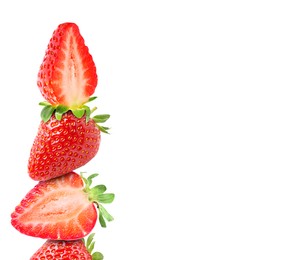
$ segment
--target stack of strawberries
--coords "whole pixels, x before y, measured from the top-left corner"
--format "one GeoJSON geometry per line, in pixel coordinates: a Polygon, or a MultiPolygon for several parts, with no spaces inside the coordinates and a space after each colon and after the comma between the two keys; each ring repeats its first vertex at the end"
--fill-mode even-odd
{"type": "Polygon", "coordinates": [[[106,185],[97,185],[92,188],[92,181],[98,174],[87,176],[73,172],[90,161],[97,153],[100,145],[101,137],[101,132],[108,133],[108,128],[102,125],[110,116],[106,114],[91,116],[96,108],[90,109],[87,103],[96,98],[92,97],[98,82],[95,65],[77,25],[73,23],[63,23],[54,31],[38,74],[38,86],[46,101],[39,104],[43,106],[41,114],[42,119],[30,153],[28,164],[28,174],[34,180],[39,182],[29,191],[11,215],[11,223],[14,228],[26,235],[46,239],[44,245],[32,256],[30,260],[63,259],[103,259],[103,255],[98,252],[92,253],[94,246],[93,237],[95,233],[90,234],[98,218],[102,227],[106,227],[106,220],[110,221],[114,219],[101,204],[110,203],[114,200],[114,193],[105,193],[106,185]],[[87,241],[83,240],[87,236],[87,241]]]}

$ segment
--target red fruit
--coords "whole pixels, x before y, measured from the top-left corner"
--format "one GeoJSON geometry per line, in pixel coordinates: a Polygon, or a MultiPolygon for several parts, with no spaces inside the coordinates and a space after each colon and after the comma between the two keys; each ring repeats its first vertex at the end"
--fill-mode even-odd
{"type": "Polygon", "coordinates": [[[53,114],[47,122],[41,121],[39,128],[31,149],[28,165],[28,171],[31,178],[38,181],[51,179],[52,178],[57,177],[72,171],[84,165],[92,159],[97,153],[99,148],[101,136],[99,127],[93,119],[89,119],[86,123],[86,114],[82,118],[78,118],[73,115],[71,111],[69,111],[62,115],[61,120],[57,120],[55,115],[53,114]]]}
{"type": "Polygon", "coordinates": [[[38,74],[38,86],[43,96],[51,105],[55,106],[60,104],[71,108],[79,107],[85,103],[94,92],[97,85],[97,81],[96,67],[82,36],[77,25],[73,23],[63,23],[54,31],[47,48],[44,59],[38,74]]]}
{"type": "Polygon", "coordinates": [[[47,240],[43,245],[30,259],[31,260],[55,260],[68,259],[68,260],[72,259],[77,260],[92,260],[92,257],[85,246],[82,240],[68,241],[63,241],[47,240]]]}
{"type": "Polygon", "coordinates": [[[90,188],[92,180],[98,174],[90,175],[87,180],[76,173],[72,172],[63,176],[46,181],[39,182],[34,188],[30,190],[11,215],[11,223],[14,228],[25,235],[47,239],[58,240],[73,240],[80,239],[89,234],[94,227],[97,220],[98,213],[95,204],[99,207],[99,218],[100,224],[104,227],[106,226],[104,218],[109,221],[114,220],[100,203],[112,203],[115,194],[105,193],[106,189],[105,185],[100,185],[90,188]]]}
{"type": "Polygon", "coordinates": [[[95,252],[92,256],[91,253],[92,249],[94,246],[94,242],[87,243],[87,247],[82,239],[78,240],[68,241],[47,240],[37,251],[29,260],[66,260],[64,259],[71,260],[91,260],[93,259],[98,260],[102,260],[103,256],[100,252],[95,252]]]}

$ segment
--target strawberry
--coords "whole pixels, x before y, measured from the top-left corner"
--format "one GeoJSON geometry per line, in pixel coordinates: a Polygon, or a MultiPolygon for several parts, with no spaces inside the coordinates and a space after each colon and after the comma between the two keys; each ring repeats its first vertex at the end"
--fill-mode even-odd
{"type": "MultiPolygon", "coordinates": [[[[105,122],[109,117],[109,115],[97,115],[90,119],[86,114],[83,114],[81,118],[76,117],[72,111],[66,111],[63,115],[58,114],[58,109],[52,108],[54,113],[51,115],[46,114],[41,122],[36,136],[31,149],[28,164],[28,172],[31,179],[39,181],[46,180],[57,177],[72,171],[84,165],[92,159],[97,154],[100,144],[101,137],[100,132],[107,132],[107,128],[98,125],[99,122],[105,122]]],[[[49,105],[44,107],[45,111],[49,105]]]]}
{"type": "Polygon", "coordinates": [[[91,234],[88,238],[85,245],[84,239],[70,241],[60,240],[47,240],[35,253],[29,260],[59,260],[63,259],[72,260],[103,260],[103,255],[99,252],[92,253],[94,248],[95,242],[93,242],[93,238],[94,234],[91,234]]]}
{"type": "Polygon", "coordinates": [[[93,174],[86,178],[74,172],[71,172],[60,177],[54,178],[47,181],[41,181],[32,189],[27,194],[22,200],[11,215],[11,223],[14,228],[25,235],[47,239],[56,240],[73,240],[80,239],[88,235],[94,227],[99,214],[99,221],[102,227],[106,227],[105,219],[110,222],[113,218],[100,203],[111,203],[114,198],[114,193],[105,193],[106,189],[105,185],[98,185],[92,188],[90,187],[92,183],[92,179],[99,174],[93,174]]]}
{"type": "Polygon", "coordinates": [[[73,23],[63,23],[54,31],[47,48],[47,50],[39,71],[37,84],[44,98],[53,106],[61,105],[69,107],[70,109],[79,107],[85,103],[94,92],[98,81],[95,65],[92,56],[91,56],[77,25],[73,23]]]}

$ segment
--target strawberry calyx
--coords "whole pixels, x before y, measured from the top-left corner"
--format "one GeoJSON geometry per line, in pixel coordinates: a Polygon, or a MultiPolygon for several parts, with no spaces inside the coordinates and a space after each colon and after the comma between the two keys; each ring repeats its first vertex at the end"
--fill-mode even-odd
{"type": "Polygon", "coordinates": [[[87,240],[83,239],[85,238],[82,239],[84,244],[85,244],[86,247],[88,252],[91,254],[92,258],[92,260],[103,260],[104,258],[103,254],[100,252],[94,252],[93,254],[93,252],[95,245],[95,241],[93,240],[95,233],[90,234],[87,238],[87,240]]]}
{"type": "Polygon", "coordinates": [[[88,101],[86,103],[79,107],[71,108],[60,104],[55,106],[50,103],[46,101],[40,102],[39,105],[43,106],[43,108],[41,112],[41,116],[42,120],[46,123],[51,117],[54,113],[56,120],[61,120],[63,115],[69,111],[71,111],[75,117],[80,118],[82,118],[85,114],[86,116],[86,122],[89,123],[87,122],[92,118],[95,122],[100,131],[109,134],[108,130],[111,129],[107,127],[100,125],[100,123],[104,123],[109,119],[110,115],[108,114],[102,114],[96,115],[92,117],[91,116],[91,115],[97,108],[90,109],[90,107],[86,105],[85,104],[92,101],[98,97],[90,97],[88,101]]]}
{"type": "Polygon", "coordinates": [[[88,193],[88,198],[91,202],[95,203],[99,211],[99,220],[101,227],[105,228],[106,226],[106,220],[110,222],[114,219],[108,212],[101,204],[107,204],[112,203],[115,197],[116,196],[112,193],[105,193],[106,189],[107,190],[106,186],[102,184],[98,185],[95,186],[91,188],[91,186],[93,178],[97,177],[99,174],[96,173],[91,175],[87,178],[84,177],[82,172],[81,175],[85,185],[84,188],[84,192],[88,193]]]}

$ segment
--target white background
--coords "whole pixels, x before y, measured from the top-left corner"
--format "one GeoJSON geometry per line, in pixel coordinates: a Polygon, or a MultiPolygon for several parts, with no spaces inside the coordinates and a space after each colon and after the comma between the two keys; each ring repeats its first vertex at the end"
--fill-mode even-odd
{"type": "Polygon", "coordinates": [[[43,100],[36,84],[37,73],[52,33],[59,24],[65,22],[76,22],[95,61],[99,77],[99,83],[95,93],[99,98],[95,102],[99,112],[112,114],[108,124],[111,128],[111,135],[103,135],[100,149],[96,157],[79,171],[100,172],[96,182],[106,184],[116,195],[116,201],[107,207],[116,219],[103,230],[97,225],[94,230],[96,234],[96,249],[104,253],[106,260],[171,259],[175,260],[238,259],[294,259],[294,163],[294,8],[289,1],[171,1],[158,0],[140,1],[136,0],[56,1],[18,1],[0,2],[0,23],[1,119],[0,136],[1,140],[0,233],[0,253],[12,256],[4,258],[26,260],[45,242],[41,239],[29,237],[19,233],[10,224],[10,214],[28,191],[36,184],[27,174],[27,162],[30,149],[40,121],[38,102],[43,100]]]}

